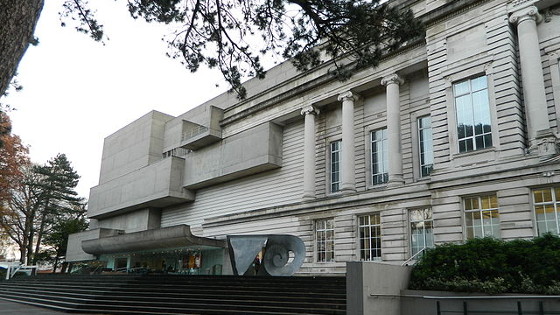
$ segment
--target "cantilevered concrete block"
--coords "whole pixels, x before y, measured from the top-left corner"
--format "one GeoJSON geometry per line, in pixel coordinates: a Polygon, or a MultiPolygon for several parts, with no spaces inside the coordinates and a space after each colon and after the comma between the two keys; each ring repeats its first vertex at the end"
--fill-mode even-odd
{"type": "Polygon", "coordinates": [[[272,123],[265,123],[230,137],[208,147],[192,152],[185,157],[184,188],[195,189],[277,168],[282,167],[282,127],[272,123]]]}
{"type": "Polygon", "coordinates": [[[88,213],[88,217],[93,218],[102,218],[142,208],[160,208],[183,203],[194,200],[194,194],[182,188],[184,168],[184,159],[176,157],[169,157],[92,188],[90,194],[88,213]]]}
{"type": "Polygon", "coordinates": [[[109,136],[104,141],[100,178],[99,183],[103,184],[136,170],[144,167],[161,159],[163,151],[163,141],[165,124],[174,117],[156,111],[152,111],[138,119],[109,136]]]}
{"type": "Polygon", "coordinates": [[[192,150],[196,150],[204,147],[219,141],[222,139],[222,134],[220,122],[223,117],[223,110],[213,106],[208,106],[206,109],[204,122],[200,124],[183,119],[181,141],[181,147],[192,150]]]}

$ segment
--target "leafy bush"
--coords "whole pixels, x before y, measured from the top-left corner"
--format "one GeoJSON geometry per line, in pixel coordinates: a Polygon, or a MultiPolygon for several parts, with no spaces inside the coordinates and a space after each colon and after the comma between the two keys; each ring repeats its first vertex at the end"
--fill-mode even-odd
{"type": "Polygon", "coordinates": [[[488,238],[468,240],[465,244],[445,244],[426,251],[423,256],[413,269],[409,288],[414,289],[440,290],[470,292],[482,292],[490,294],[513,292],[519,293],[560,294],[560,249],[560,237],[548,234],[531,240],[523,240],[505,241],[488,238]]]}

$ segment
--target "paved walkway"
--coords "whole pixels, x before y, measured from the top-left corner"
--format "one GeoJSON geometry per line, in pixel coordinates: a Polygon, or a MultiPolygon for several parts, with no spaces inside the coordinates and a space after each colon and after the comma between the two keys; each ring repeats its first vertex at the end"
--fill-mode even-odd
{"type": "Polygon", "coordinates": [[[7,314],[14,315],[18,314],[27,315],[54,315],[67,314],[69,313],[60,312],[43,308],[41,308],[24,304],[7,301],[0,299],[0,314],[3,315],[7,314]]]}

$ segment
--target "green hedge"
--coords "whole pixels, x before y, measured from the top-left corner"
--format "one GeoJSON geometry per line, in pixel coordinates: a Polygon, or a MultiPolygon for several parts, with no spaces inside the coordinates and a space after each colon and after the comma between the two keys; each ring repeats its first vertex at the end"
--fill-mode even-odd
{"type": "Polygon", "coordinates": [[[457,291],[466,292],[480,292],[492,294],[505,293],[560,294],[560,237],[548,234],[547,235],[529,240],[523,240],[503,241],[490,238],[472,239],[461,245],[453,244],[445,244],[426,251],[421,260],[413,267],[409,289],[457,291]]]}

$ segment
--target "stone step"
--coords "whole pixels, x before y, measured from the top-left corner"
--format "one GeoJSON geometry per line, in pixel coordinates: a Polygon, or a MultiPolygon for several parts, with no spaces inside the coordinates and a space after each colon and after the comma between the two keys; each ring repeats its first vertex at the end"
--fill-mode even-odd
{"type": "Polygon", "coordinates": [[[124,295],[120,292],[111,292],[111,295],[85,294],[54,291],[48,291],[13,288],[5,288],[0,294],[4,296],[19,296],[23,297],[27,296],[34,297],[50,298],[68,301],[89,302],[93,301],[110,302],[138,302],[142,303],[146,302],[157,303],[197,303],[201,301],[217,304],[234,304],[238,305],[246,303],[256,303],[264,305],[304,306],[317,304],[326,305],[337,307],[345,304],[345,298],[330,298],[317,296],[312,298],[306,297],[286,297],[280,296],[268,299],[253,295],[243,295],[239,293],[221,296],[199,294],[195,294],[167,296],[155,293],[152,295],[139,296],[135,295],[124,295]]]}
{"type": "Polygon", "coordinates": [[[252,277],[230,276],[186,276],[164,275],[87,275],[83,276],[65,275],[46,275],[40,276],[0,281],[0,298],[64,311],[97,314],[325,314],[345,314],[346,304],[346,283],[344,277],[252,277]]]}

